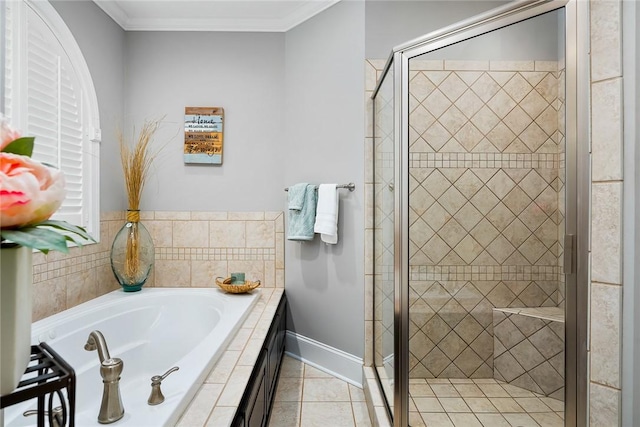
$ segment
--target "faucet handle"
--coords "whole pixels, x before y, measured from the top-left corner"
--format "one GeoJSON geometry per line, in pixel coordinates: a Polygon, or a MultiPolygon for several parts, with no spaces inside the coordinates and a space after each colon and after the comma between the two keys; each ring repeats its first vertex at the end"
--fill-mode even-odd
{"type": "Polygon", "coordinates": [[[180,369],[176,366],[170,369],[162,375],[156,375],[151,377],[151,386],[152,388],[151,393],[148,399],[148,405],[156,405],[162,403],[165,399],[160,387],[163,380],[170,374],[180,369]]]}
{"type": "MultiPolygon", "coordinates": [[[[49,418],[52,427],[62,427],[66,422],[66,414],[62,406],[57,407],[53,408],[51,414],[47,411],[44,411],[44,416],[49,418]]],[[[39,414],[37,410],[28,410],[22,413],[24,417],[26,417],[35,415],[39,414]]]]}
{"type": "Polygon", "coordinates": [[[156,375],[151,378],[152,384],[153,382],[157,382],[159,383],[163,380],[170,374],[180,369],[178,368],[180,367],[176,366],[171,368],[161,376],[157,375],[156,375]]]}

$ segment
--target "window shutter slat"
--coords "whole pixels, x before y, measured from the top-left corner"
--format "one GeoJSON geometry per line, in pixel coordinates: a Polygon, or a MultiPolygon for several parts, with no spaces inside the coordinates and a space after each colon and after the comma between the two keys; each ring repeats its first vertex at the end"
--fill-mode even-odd
{"type": "Polygon", "coordinates": [[[11,4],[9,2],[6,6],[5,22],[6,26],[5,37],[5,47],[4,45],[5,55],[4,94],[5,98],[4,113],[8,120],[11,120],[13,116],[13,92],[14,80],[13,76],[14,70],[14,50],[13,46],[15,38],[13,34],[14,28],[14,11],[11,4]]]}
{"type": "Polygon", "coordinates": [[[36,143],[34,147],[33,158],[39,161],[58,167],[58,137],[57,133],[58,123],[58,65],[58,59],[53,46],[47,42],[44,34],[48,30],[37,16],[29,14],[27,20],[28,24],[27,59],[27,124],[28,134],[36,137],[36,143]]]}
{"type": "Polygon", "coordinates": [[[61,169],[65,176],[66,197],[62,205],[53,217],[77,224],[83,224],[83,155],[84,133],[82,118],[81,94],[73,85],[73,69],[66,55],[49,29],[35,13],[29,13],[28,18],[28,59],[27,94],[28,98],[27,117],[29,134],[36,137],[33,158],[61,169]]]}
{"type": "Polygon", "coordinates": [[[72,69],[66,57],[61,59],[60,110],[60,167],[64,170],[67,181],[67,193],[65,201],[65,212],[71,212],[82,215],[83,190],[83,181],[82,177],[83,171],[83,128],[82,123],[81,94],[74,87],[71,82],[69,70],[72,69]]]}
{"type": "Polygon", "coordinates": [[[1,2],[0,7],[6,10],[3,30],[5,43],[0,48],[5,52],[4,95],[3,113],[11,123],[24,134],[36,138],[33,155],[33,159],[60,169],[65,175],[66,199],[52,218],[87,227],[93,233],[99,230],[99,213],[97,187],[99,164],[94,161],[99,155],[97,140],[92,139],[99,129],[95,94],[84,58],[72,35],[53,7],[47,2],[34,2],[23,0],[1,2]]]}

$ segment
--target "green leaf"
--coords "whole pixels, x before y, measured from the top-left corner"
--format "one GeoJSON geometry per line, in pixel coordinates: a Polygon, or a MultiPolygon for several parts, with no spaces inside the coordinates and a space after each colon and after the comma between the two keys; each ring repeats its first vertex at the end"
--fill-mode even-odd
{"type": "Polygon", "coordinates": [[[68,234],[63,234],[63,235],[67,241],[69,241],[74,242],[78,247],[82,246],[87,243],[86,240],[82,239],[81,239],[76,235],[72,234],[66,235],[68,234]]]}
{"type": "Polygon", "coordinates": [[[22,137],[15,140],[6,146],[1,152],[4,152],[31,157],[33,150],[35,137],[22,137]]]}
{"type": "Polygon", "coordinates": [[[66,237],[56,231],[33,227],[27,227],[19,229],[7,229],[1,230],[1,234],[2,238],[24,246],[39,250],[46,254],[51,250],[56,250],[65,253],[69,252],[66,242],[66,237]]]}
{"type": "MultiPolygon", "coordinates": [[[[36,226],[45,226],[63,230],[70,232],[79,236],[88,241],[95,242],[95,239],[82,227],[71,224],[65,221],[53,220],[48,220],[40,223],[36,226]]],[[[83,244],[77,240],[73,239],[73,241],[81,245],[83,244]]]]}

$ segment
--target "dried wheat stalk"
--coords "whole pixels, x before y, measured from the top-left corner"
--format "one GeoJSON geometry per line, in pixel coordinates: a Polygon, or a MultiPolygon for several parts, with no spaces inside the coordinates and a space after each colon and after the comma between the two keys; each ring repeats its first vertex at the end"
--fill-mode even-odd
{"type": "Polygon", "coordinates": [[[127,221],[134,223],[127,237],[125,264],[125,273],[131,284],[136,283],[141,272],[139,262],[140,252],[137,222],[139,221],[139,210],[142,193],[151,165],[157,154],[150,151],[150,144],[162,119],[145,121],[145,122],[133,147],[126,143],[122,132],[118,132],[121,160],[128,199],[128,208],[127,221]]]}

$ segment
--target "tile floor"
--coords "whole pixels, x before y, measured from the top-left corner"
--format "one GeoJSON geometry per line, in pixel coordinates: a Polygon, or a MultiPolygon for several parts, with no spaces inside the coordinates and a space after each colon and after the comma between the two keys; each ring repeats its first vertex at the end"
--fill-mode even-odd
{"type": "Polygon", "coordinates": [[[359,388],[285,355],[281,369],[269,425],[275,427],[371,427],[363,390],[359,388]]]}
{"type": "MultiPolygon", "coordinates": [[[[410,427],[563,427],[564,403],[494,379],[410,379],[410,427]]],[[[270,420],[270,427],[368,427],[372,425],[368,414],[363,390],[290,357],[285,355],[270,420]]]]}
{"type": "Polygon", "coordinates": [[[564,426],[564,405],[562,401],[543,396],[521,388],[492,379],[410,379],[410,426],[415,427],[421,426],[434,427],[559,427],[564,426]]]}

